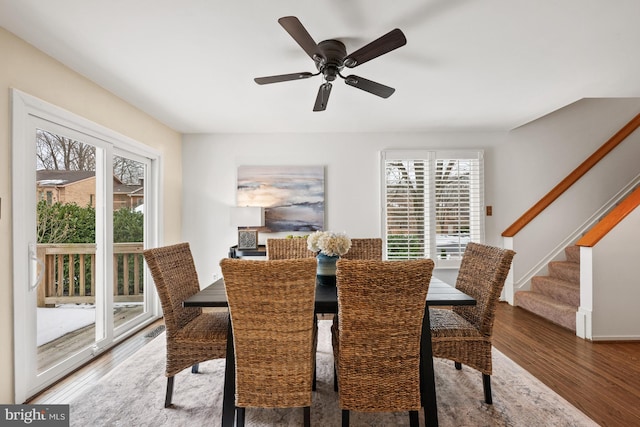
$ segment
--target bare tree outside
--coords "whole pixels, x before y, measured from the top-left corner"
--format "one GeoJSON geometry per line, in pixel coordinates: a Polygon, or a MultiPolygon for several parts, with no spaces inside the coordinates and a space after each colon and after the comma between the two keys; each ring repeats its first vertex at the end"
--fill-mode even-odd
{"type": "Polygon", "coordinates": [[[118,178],[122,183],[132,185],[139,184],[144,175],[144,165],[137,161],[118,156],[114,156],[113,164],[114,176],[118,178]]]}
{"type": "Polygon", "coordinates": [[[37,169],[79,171],[95,171],[95,147],[74,140],[69,138],[46,131],[38,129],[36,137],[36,151],[37,169]]]}
{"type": "MultiPolygon", "coordinates": [[[[95,147],[48,131],[38,129],[36,137],[36,150],[37,170],[95,171],[95,147]]],[[[143,165],[139,162],[119,156],[114,156],[113,168],[115,177],[125,184],[135,185],[139,184],[144,172],[143,165]]]]}

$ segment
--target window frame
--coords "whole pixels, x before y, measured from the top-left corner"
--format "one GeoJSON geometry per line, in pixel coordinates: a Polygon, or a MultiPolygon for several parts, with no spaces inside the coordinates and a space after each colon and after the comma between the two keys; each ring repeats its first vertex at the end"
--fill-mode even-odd
{"type": "MultiPolygon", "coordinates": [[[[421,257],[433,258],[437,268],[459,268],[463,249],[467,241],[484,243],[484,151],[479,149],[447,150],[429,149],[419,150],[384,150],[380,152],[381,190],[381,235],[383,236],[385,259],[397,260],[421,257]],[[436,218],[436,204],[437,200],[436,191],[436,170],[437,162],[443,160],[462,161],[469,160],[472,167],[469,172],[471,178],[465,191],[469,194],[468,205],[470,216],[468,223],[469,229],[469,237],[457,235],[457,244],[454,237],[452,256],[445,251],[443,256],[437,256],[438,243],[436,239],[436,231],[438,224],[436,218]],[[421,202],[423,201],[423,217],[415,217],[416,229],[418,234],[413,247],[407,246],[407,252],[415,252],[414,256],[399,254],[393,254],[389,239],[389,197],[387,173],[387,166],[391,161],[402,162],[409,162],[424,161],[424,166],[422,171],[424,182],[420,184],[419,179],[400,185],[401,191],[403,185],[412,185],[413,191],[421,189],[424,200],[414,199],[419,204],[413,205],[413,210],[419,212],[421,202]],[[421,249],[416,251],[417,246],[421,249]],[[420,226],[422,220],[424,225],[420,226]]],[[[401,219],[403,209],[410,209],[401,207],[397,210],[401,219]]],[[[408,234],[412,234],[411,227],[407,225],[408,234]]]]}

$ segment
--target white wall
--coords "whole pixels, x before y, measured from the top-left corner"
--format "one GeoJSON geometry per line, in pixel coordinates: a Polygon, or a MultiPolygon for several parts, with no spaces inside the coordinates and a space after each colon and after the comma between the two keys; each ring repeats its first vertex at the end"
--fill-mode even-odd
{"type": "Polygon", "coordinates": [[[640,238],[640,208],[637,208],[592,248],[592,284],[593,306],[591,331],[593,340],[640,340],[640,310],[637,305],[640,300],[640,276],[636,267],[640,261],[640,246],[638,242],[640,238]]]}
{"type": "MultiPolygon", "coordinates": [[[[326,165],[326,228],[347,232],[353,237],[381,236],[380,205],[379,151],[385,149],[420,148],[481,148],[485,150],[485,204],[493,206],[493,216],[486,218],[486,243],[498,246],[503,246],[502,232],[605,142],[640,111],[640,98],[620,99],[584,99],[506,134],[495,132],[476,132],[373,134],[274,134],[186,135],[184,139],[184,210],[183,239],[192,243],[202,286],[206,285],[219,273],[218,262],[236,240],[235,230],[228,223],[228,208],[235,204],[236,168],[241,165],[326,165]]],[[[631,176],[640,172],[636,164],[640,155],[621,155],[617,148],[609,159],[608,172],[597,175],[591,171],[584,180],[580,191],[569,190],[570,198],[556,203],[546,212],[546,222],[535,221],[517,236],[515,245],[514,276],[521,278],[539,260],[550,253],[583,217],[574,217],[574,211],[587,216],[623,186],[631,176]]],[[[451,284],[455,278],[455,272],[438,270],[434,274],[451,284]]],[[[640,143],[626,143],[634,150],[640,150],[640,143]]],[[[635,132],[634,138],[640,137],[640,132],[635,132]]]]}
{"type": "MultiPolygon", "coordinates": [[[[494,132],[476,132],[471,133],[397,134],[251,134],[185,135],[183,139],[183,197],[184,203],[183,238],[191,244],[202,287],[209,284],[215,275],[219,275],[219,260],[227,256],[228,248],[237,242],[236,230],[229,224],[229,208],[236,203],[236,172],[239,165],[325,165],[325,229],[345,231],[352,237],[381,237],[379,151],[386,149],[419,148],[441,149],[464,148],[479,148],[485,150],[486,191],[485,202],[494,206],[494,212],[504,208],[496,199],[494,192],[496,175],[495,148],[504,144],[506,134],[494,132]]],[[[499,237],[502,228],[493,221],[494,216],[486,218],[487,243],[501,245],[499,237]]],[[[455,279],[455,272],[438,270],[433,274],[450,283],[455,279]]]]}
{"type": "Polygon", "coordinates": [[[165,222],[163,230],[165,242],[176,242],[180,239],[182,174],[181,165],[181,135],[39,51],[0,27],[0,51],[2,55],[0,70],[0,195],[1,201],[0,226],[0,403],[13,403],[13,310],[12,219],[10,113],[10,88],[16,88],[157,149],[163,153],[165,174],[163,215],[165,222]]]}

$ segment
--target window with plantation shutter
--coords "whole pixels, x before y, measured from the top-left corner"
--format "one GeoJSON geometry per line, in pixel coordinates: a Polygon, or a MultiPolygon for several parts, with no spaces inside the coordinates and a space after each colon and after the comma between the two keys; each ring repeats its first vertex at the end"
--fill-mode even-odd
{"type": "Polygon", "coordinates": [[[420,151],[382,151],[383,231],[386,248],[386,259],[393,260],[424,258],[432,258],[438,267],[458,267],[466,245],[470,241],[480,242],[484,241],[483,202],[483,151],[420,151]]]}

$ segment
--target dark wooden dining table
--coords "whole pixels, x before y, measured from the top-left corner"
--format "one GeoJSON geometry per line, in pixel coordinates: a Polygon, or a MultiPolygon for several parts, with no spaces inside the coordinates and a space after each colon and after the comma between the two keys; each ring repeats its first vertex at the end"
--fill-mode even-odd
{"type": "MultiPolygon", "coordinates": [[[[434,306],[447,306],[476,305],[475,299],[438,279],[433,277],[429,286],[423,323],[421,346],[421,390],[422,402],[425,412],[426,425],[432,427],[438,425],[437,406],[429,315],[428,308],[434,306]]],[[[222,427],[230,427],[234,426],[235,406],[235,360],[232,325],[230,321],[227,339],[227,345],[222,420],[222,427]]],[[[183,301],[183,307],[228,307],[223,279],[219,279],[196,294],[183,301]]],[[[315,313],[319,314],[338,314],[337,287],[333,286],[316,285],[315,313]]]]}

